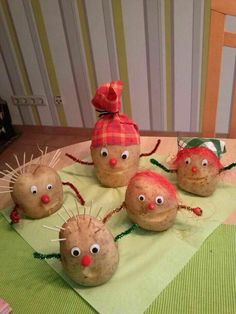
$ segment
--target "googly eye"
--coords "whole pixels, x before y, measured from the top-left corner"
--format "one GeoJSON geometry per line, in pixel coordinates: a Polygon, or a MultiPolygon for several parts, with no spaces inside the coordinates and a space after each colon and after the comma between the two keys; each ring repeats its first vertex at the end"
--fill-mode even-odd
{"type": "Polygon", "coordinates": [[[48,190],[50,190],[54,187],[53,186],[52,184],[48,184],[47,187],[48,190]]]}
{"type": "Polygon", "coordinates": [[[33,187],[32,185],[30,189],[32,194],[36,194],[37,192],[37,186],[33,185],[33,187]]]}
{"type": "Polygon", "coordinates": [[[203,159],[202,162],[202,166],[207,166],[208,164],[208,160],[207,159],[203,159]]]}
{"type": "Polygon", "coordinates": [[[129,157],[129,151],[125,150],[127,151],[125,151],[121,154],[121,158],[125,160],[126,159],[129,157]]]}
{"type": "Polygon", "coordinates": [[[138,198],[140,201],[144,201],[145,200],[145,196],[141,194],[141,195],[138,196],[138,198]]]}
{"type": "Polygon", "coordinates": [[[97,254],[100,250],[100,245],[95,243],[96,244],[91,245],[90,250],[91,253],[93,254],[97,254]]]}
{"type": "Polygon", "coordinates": [[[71,255],[75,257],[78,257],[81,253],[80,248],[78,247],[73,247],[71,250],[71,255]]]}
{"type": "Polygon", "coordinates": [[[189,157],[185,159],[185,164],[187,164],[187,165],[191,163],[191,158],[189,157]]]}
{"type": "Polygon", "coordinates": [[[157,196],[156,199],[156,204],[159,205],[163,204],[164,203],[164,199],[163,196],[157,196]]]}
{"type": "Polygon", "coordinates": [[[100,153],[102,157],[107,157],[108,155],[108,149],[104,147],[102,148],[100,153]]]}

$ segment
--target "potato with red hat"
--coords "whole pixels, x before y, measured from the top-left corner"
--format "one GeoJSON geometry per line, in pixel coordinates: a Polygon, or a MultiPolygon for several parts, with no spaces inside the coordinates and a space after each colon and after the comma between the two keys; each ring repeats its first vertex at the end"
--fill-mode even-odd
{"type": "Polygon", "coordinates": [[[113,81],[100,86],[97,90],[92,102],[98,113],[100,118],[96,123],[93,132],[91,143],[91,153],[93,162],[84,162],[68,154],[65,154],[75,161],[83,164],[94,165],[96,174],[99,181],[106,187],[117,187],[126,186],[131,178],[136,172],[138,170],[140,157],[148,156],[155,152],[160,143],[160,139],[154,148],[150,153],[144,154],[140,154],[140,140],[139,129],[136,123],[126,115],[120,112],[121,106],[121,99],[123,84],[121,81],[113,81]]]}

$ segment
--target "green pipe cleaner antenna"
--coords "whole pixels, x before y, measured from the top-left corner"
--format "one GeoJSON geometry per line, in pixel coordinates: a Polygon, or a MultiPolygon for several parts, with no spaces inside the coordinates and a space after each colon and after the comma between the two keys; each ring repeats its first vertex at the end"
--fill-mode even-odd
{"type": "Polygon", "coordinates": [[[229,170],[236,166],[236,162],[232,163],[230,165],[226,166],[225,167],[220,170],[223,171],[229,170]]]}
{"type": "Polygon", "coordinates": [[[38,252],[34,252],[33,254],[34,258],[41,259],[41,260],[55,258],[60,259],[61,255],[60,253],[43,254],[38,252]]]}
{"type": "Polygon", "coordinates": [[[125,236],[129,234],[138,228],[139,228],[139,225],[137,224],[133,224],[130,228],[121,233],[116,236],[114,240],[115,242],[125,236]]]}
{"type": "Polygon", "coordinates": [[[166,168],[166,167],[156,160],[152,158],[151,160],[150,158],[150,162],[155,165],[159,167],[163,170],[169,173],[173,173],[177,171],[173,169],[170,169],[166,168]]]}

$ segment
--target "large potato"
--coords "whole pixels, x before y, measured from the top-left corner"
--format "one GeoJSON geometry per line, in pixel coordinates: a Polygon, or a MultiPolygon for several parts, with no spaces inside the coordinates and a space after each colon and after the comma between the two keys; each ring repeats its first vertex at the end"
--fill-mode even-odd
{"type": "Polygon", "coordinates": [[[117,246],[112,235],[103,223],[95,218],[88,215],[78,215],[71,218],[63,225],[59,236],[61,240],[60,243],[60,247],[61,259],[64,270],[72,280],[81,285],[86,286],[96,286],[104,283],[110,279],[116,270],[119,262],[119,256],[117,246]]]}

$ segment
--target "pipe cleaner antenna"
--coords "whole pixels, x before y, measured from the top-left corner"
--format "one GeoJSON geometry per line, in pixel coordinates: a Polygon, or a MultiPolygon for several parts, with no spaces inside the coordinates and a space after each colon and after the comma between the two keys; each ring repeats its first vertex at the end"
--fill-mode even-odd
{"type": "Polygon", "coordinates": [[[178,205],[178,209],[184,209],[192,212],[197,216],[202,216],[203,211],[202,210],[200,207],[193,208],[189,206],[183,205],[178,205]]]}
{"type": "Polygon", "coordinates": [[[85,203],[85,201],[81,195],[79,191],[72,183],[67,181],[68,182],[62,182],[62,185],[68,186],[73,190],[83,206],[85,203]]]}
{"type": "Polygon", "coordinates": [[[229,165],[224,167],[221,169],[220,168],[220,172],[221,172],[232,169],[232,168],[236,167],[236,162],[230,164],[229,165]]]}
{"type": "Polygon", "coordinates": [[[81,164],[86,165],[95,165],[93,164],[95,163],[91,162],[84,161],[74,157],[73,155],[66,153],[65,155],[74,161],[81,164]]]}
{"type": "Polygon", "coordinates": [[[155,165],[162,169],[163,170],[169,173],[176,173],[176,170],[174,169],[169,169],[156,160],[152,158],[151,160],[150,158],[150,162],[155,165]]]}
{"type": "Polygon", "coordinates": [[[114,240],[115,242],[119,240],[125,236],[133,232],[140,227],[139,226],[138,224],[133,224],[131,227],[121,233],[116,236],[114,240]]]}
{"type": "Polygon", "coordinates": [[[34,258],[43,260],[47,259],[51,259],[54,258],[59,259],[61,258],[61,254],[59,253],[43,254],[44,253],[34,252],[33,254],[34,258]]]}
{"type": "Polygon", "coordinates": [[[156,145],[155,146],[150,152],[146,153],[141,153],[139,157],[146,157],[151,155],[154,154],[157,150],[161,142],[160,138],[159,140],[158,138],[156,145]]]}
{"type": "Polygon", "coordinates": [[[120,212],[123,208],[124,210],[125,205],[125,202],[123,202],[119,208],[115,208],[115,209],[107,213],[103,219],[102,220],[103,223],[105,224],[113,215],[114,214],[120,212]]]}

